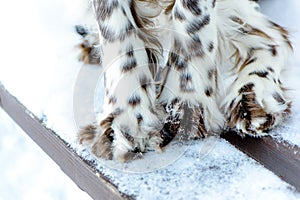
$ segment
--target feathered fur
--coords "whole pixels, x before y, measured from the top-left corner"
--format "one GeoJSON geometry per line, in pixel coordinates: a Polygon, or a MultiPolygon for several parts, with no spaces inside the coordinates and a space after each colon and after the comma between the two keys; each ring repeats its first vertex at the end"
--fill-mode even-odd
{"type": "Polygon", "coordinates": [[[290,112],[291,103],[286,94],[281,81],[281,72],[292,49],[287,30],[269,20],[259,12],[257,2],[246,0],[104,0],[94,0],[94,8],[96,15],[100,41],[102,50],[101,60],[106,73],[106,91],[103,118],[98,127],[88,126],[79,133],[79,143],[92,145],[92,151],[97,157],[111,158],[126,162],[136,152],[144,152],[148,147],[159,151],[173,139],[178,134],[187,139],[204,137],[211,134],[218,134],[224,129],[231,129],[242,135],[261,136],[266,135],[268,130],[281,123],[290,112]],[[220,78],[220,72],[233,74],[232,81],[225,88],[227,92],[223,94],[220,78]]]}

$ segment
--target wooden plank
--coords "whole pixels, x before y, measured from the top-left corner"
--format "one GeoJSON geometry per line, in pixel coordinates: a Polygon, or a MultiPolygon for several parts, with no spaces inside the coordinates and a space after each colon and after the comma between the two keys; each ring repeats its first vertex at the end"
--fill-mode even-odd
{"type": "Polygon", "coordinates": [[[279,141],[271,137],[267,137],[257,138],[248,137],[242,138],[233,132],[230,132],[223,135],[222,137],[239,149],[265,166],[265,167],[273,172],[280,177],[280,178],[294,186],[300,192],[300,151],[299,147],[290,144],[284,141],[279,141]]]}
{"type": "Polygon", "coordinates": [[[58,135],[51,130],[42,125],[37,117],[36,117],[28,110],[0,84],[0,105],[21,128],[46,152],[61,168],[78,186],[80,188],[86,192],[94,199],[131,199],[131,197],[121,194],[113,184],[112,184],[95,169],[81,158],[60,139],[58,135]]]}
{"type": "MultiPolygon", "coordinates": [[[[134,198],[120,193],[117,189],[117,187],[112,184],[98,171],[90,165],[69,148],[67,144],[56,134],[52,130],[48,129],[41,124],[42,123],[0,84],[0,105],[20,126],[61,168],[80,188],[88,193],[93,199],[131,199],[134,198]]],[[[300,148],[287,143],[278,141],[270,137],[258,138],[252,138],[248,137],[242,138],[234,133],[228,133],[222,136],[224,138],[239,149],[262,164],[267,168],[272,171],[284,180],[294,186],[300,192],[300,148]]]]}

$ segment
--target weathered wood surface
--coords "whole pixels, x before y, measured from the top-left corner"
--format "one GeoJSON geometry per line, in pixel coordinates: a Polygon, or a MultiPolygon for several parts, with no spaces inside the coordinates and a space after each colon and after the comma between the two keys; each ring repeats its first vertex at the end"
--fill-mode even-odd
{"type": "Polygon", "coordinates": [[[240,150],[256,160],[265,166],[265,167],[273,172],[282,179],[287,182],[294,186],[300,192],[300,151],[299,147],[295,146],[283,141],[279,141],[271,137],[255,138],[248,137],[242,138],[236,134],[232,132],[223,135],[222,137],[228,141],[240,150]]]}
{"type": "Polygon", "coordinates": [[[114,185],[113,185],[103,177],[94,169],[90,166],[71,149],[68,146],[61,138],[51,130],[42,125],[41,122],[1,85],[0,86],[0,105],[21,128],[46,152],[60,167],[78,186],[80,188],[86,192],[94,199],[127,199],[131,198],[119,192],[114,185]]]}

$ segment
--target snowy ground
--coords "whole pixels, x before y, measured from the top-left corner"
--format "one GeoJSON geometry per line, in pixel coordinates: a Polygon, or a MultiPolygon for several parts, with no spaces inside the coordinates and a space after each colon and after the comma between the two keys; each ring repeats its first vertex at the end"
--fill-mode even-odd
{"type": "Polygon", "coordinates": [[[1,179],[0,184],[0,200],[30,200],[34,199],[53,200],[77,200],[75,199],[87,200],[91,199],[87,194],[79,189],[76,184],[74,184],[48,156],[23,132],[1,108],[0,111],[0,175],[1,179]]]}
{"type": "MultiPolygon", "coordinates": [[[[82,23],[80,13],[86,8],[81,8],[83,0],[23,0],[0,2],[0,20],[2,27],[0,40],[1,46],[2,63],[0,67],[0,81],[25,105],[38,116],[44,119],[48,126],[60,133],[63,138],[73,144],[77,127],[74,123],[76,116],[73,111],[73,91],[78,81],[78,74],[82,73],[82,64],[76,61],[77,52],[73,50],[79,39],[73,32],[73,25],[82,23]]],[[[172,196],[178,198],[188,194],[192,197],[200,197],[204,199],[230,199],[234,198],[263,199],[300,199],[299,194],[293,193],[293,189],[273,174],[222,140],[211,138],[210,140],[199,142],[190,146],[180,148],[176,146],[172,147],[179,150],[177,155],[165,153],[160,159],[172,155],[172,164],[165,169],[162,165],[151,167],[153,154],[149,153],[146,162],[131,164],[120,166],[114,163],[105,163],[99,162],[97,167],[117,185],[122,192],[135,195],[141,199],[158,194],[166,198],[172,196]]],[[[89,199],[85,195],[60,173],[58,167],[48,158],[41,155],[41,151],[32,149],[37,147],[9,119],[1,110],[0,115],[0,159],[1,165],[0,200],[13,199],[89,199]]],[[[290,92],[294,100],[293,114],[284,125],[274,130],[273,134],[279,135],[292,143],[300,145],[300,123],[300,86],[299,82],[300,72],[300,37],[300,16],[298,12],[300,5],[300,0],[264,0],[262,9],[277,22],[287,27],[293,34],[292,40],[295,46],[295,54],[288,64],[293,72],[287,73],[289,87],[295,89],[290,92]]],[[[79,150],[80,154],[89,157],[87,152],[79,150]]],[[[85,68],[93,72],[93,68],[85,68]]],[[[171,160],[166,160],[167,166],[171,160]]]]}

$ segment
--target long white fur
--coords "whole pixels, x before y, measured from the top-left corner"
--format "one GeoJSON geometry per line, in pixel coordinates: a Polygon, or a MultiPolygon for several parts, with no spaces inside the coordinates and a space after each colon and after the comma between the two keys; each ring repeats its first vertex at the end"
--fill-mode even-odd
{"type": "MultiPolygon", "coordinates": [[[[112,126],[115,135],[113,145],[113,158],[122,160],[125,154],[137,147],[144,151],[146,146],[156,148],[160,139],[156,137],[151,138],[148,134],[153,130],[155,125],[162,124],[162,116],[157,115],[150,111],[157,103],[161,104],[165,103],[170,104],[173,99],[179,97],[182,102],[187,102],[192,106],[202,106],[205,117],[204,121],[207,131],[217,133],[224,127],[224,116],[230,115],[232,111],[229,106],[233,99],[237,101],[241,99],[239,91],[246,83],[255,83],[254,91],[256,95],[256,99],[260,106],[268,113],[276,115],[274,126],[282,122],[287,105],[281,105],[273,99],[272,94],[277,93],[289,102],[281,86],[274,83],[273,79],[277,80],[281,77],[281,73],[291,52],[290,47],[281,34],[259,10],[257,3],[247,0],[217,0],[215,8],[209,6],[214,0],[203,1],[199,0],[203,14],[210,15],[210,23],[197,33],[203,44],[205,53],[203,57],[196,56],[191,58],[185,71],[192,75],[193,84],[188,87],[195,88],[194,92],[188,93],[180,91],[179,82],[181,73],[172,68],[166,73],[161,73],[165,88],[158,99],[155,99],[155,84],[148,67],[147,55],[144,50],[146,45],[136,34],[126,37],[124,41],[117,41],[111,42],[103,41],[103,57],[106,74],[106,86],[109,92],[105,98],[103,117],[107,116],[117,108],[124,111],[114,119],[112,126]],[[207,72],[212,69],[231,73],[236,81],[231,83],[227,89],[226,96],[220,96],[221,92],[218,83],[208,79],[207,72]],[[120,65],[127,60],[124,56],[127,45],[132,45],[134,50],[134,56],[137,60],[137,68],[127,74],[121,73],[120,65]],[[250,48],[262,49],[255,51],[253,56],[257,57],[257,61],[251,64],[242,70],[239,70],[240,65],[234,68],[235,61],[232,56],[237,49],[242,62],[247,59],[250,48]],[[267,34],[271,39],[256,35],[240,34],[239,29],[247,27],[248,24],[267,34]],[[260,71],[268,66],[272,66],[275,72],[269,73],[267,79],[256,76],[249,76],[249,72],[260,71]],[[152,82],[147,93],[143,92],[138,79],[145,74],[152,82]],[[135,94],[141,96],[141,104],[134,107],[128,107],[128,99],[135,94]],[[120,132],[124,126],[129,127],[129,134],[135,138],[135,144],[131,144],[120,132]],[[207,86],[212,87],[214,93],[210,98],[203,93],[207,86]],[[269,51],[269,45],[275,45],[278,56],[272,56],[269,51]],[[141,125],[137,124],[136,115],[142,112],[143,120],[141,125]],[[109,98],[112,94],[117,100],[115,105],[109,105],[109,98]],[[240,18],[245,24],[240,24],[231,20],[232,16],[240,18]],[[206,48],[212,41],[215,48],[212,52],[208,52],[206,48]],[[222,99],[222,105],[218,104],[218,98],[222,99]],[[221,113],[220,107],[224,108],[221,113]]],[[[181,1],[176,0],[174,6],[182,12],[188,19],[184,22],[176,21],[172,12],[168,14],[163,12],[167,1],[163,0],[156,4],[143,1],[135,0],[137,12],[142,17],[151,17],[155,25],[151,30],[155,32],[163,48],[164,52],[159,63],[165,64],[170,51],[172,51],[174,38],[183,43],[182,49],[189,49],[185,45],[191,37],[186,31],[186,24],[192,21],[195,17],[181,6],[181,1]]],[[[133,27],[137,28],[130,10],[130,1],[118,1],[124,9],[127,16],[120,10],[116,11],[109,19],[105,19],[102,23],[117,33],[123,32],[127,23],[132,23],[133,27]]],[[[252,127],[257,128],[266,120],[258,118],[252,120],[252,127]]],[[[248,134],[243,122],[236,124],[236,128],[248,134]]],[[[257,135],[261,136],[266,134],[260,131],[257,135]]]]}
{"type": "MultiPolygon", "coordinates": [[[[282,122],[283,120],[284,110],[287,109],[287,104],[281,105],[272,98],[272,94],[276,92],[282,96],[287,102],[289,102],[288,98],[278,83],[274,84],[273,79],[277,80],[281,77],[281,73],[287,63],[287,59],[292,51],[288,44],[282,36],[279,30],[272,26],[266,16],[259,12],[259,6],[254,2],[246,0],[217,0],[217,20],[219,35],[219,49],[220,47],[218,58],[221,65],[231,61],[231,67],[234,63],[234,61],[229,59],[228,55],[233,55],[236,49],[238,49],[241,57],[244,61],[247,57],[249,48],[260,48],[263,50],[257,50],[252,57],[257,57],[257,61],[251,64],[238,73],[239,68],[227,69],[227,71],[231,70],[232,73],[238,80],[227,89],[226,95],[223,101],[223,107],[225,107],[225,112],[228,112],[229,105],[233,99],[239,100],[240,97],[238,93],[241,87],[247,83],[251,82],[255,84],[255,92],[258,102],[264,110],[268,113],[277,115],[274,126],[282,122]],[[242,35],[238,33],[238,29],[244,26],[228,20],[231,16],[236,16],[243,20],[245,24],[244,25],[248,24],[262,31],[272,38],[271,40],[254,35],[242,35]],[[249,76],[248,73],[255,71],[260,71],[265,69],[269,66],[271,66],[275,73],[269,73],[267,80],[256,76],[249,76]],[[272,45],[276,46],[278,56],[271,56],[268,50],[270,47],[267,45],[272,45]]],[[[252,123],[256,128],[265,120],[263,119],[253,119],[252,123]]],[[[237,124],[235,128],[243,130],[246,134],[247,132],[242,124],[237,124]]],[[[258,135],[264,135],[266,134],[258,130],[258,135]]]]}

